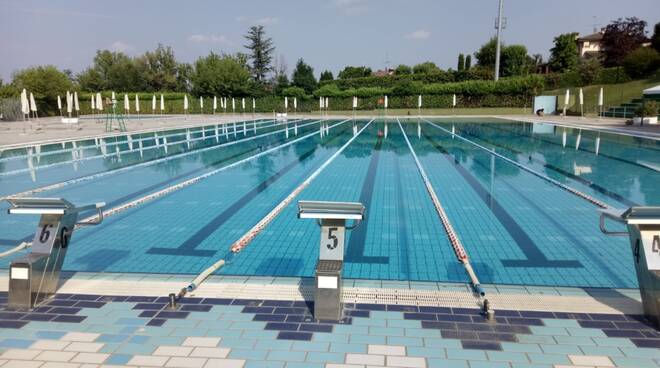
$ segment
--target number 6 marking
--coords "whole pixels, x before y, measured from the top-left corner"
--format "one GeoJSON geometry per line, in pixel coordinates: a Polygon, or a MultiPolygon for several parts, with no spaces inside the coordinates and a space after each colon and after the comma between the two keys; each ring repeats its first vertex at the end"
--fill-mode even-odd
{"type": "Polygon", "coordinates": [[[338,246],[338,241],[337,236],[333,234],[333,232],[338,230],[338,228],[337,227],[333,227],[328,229],[328,239],[333,241],[331,242],[333,243],[328,243],[327,246],[328,249],[333,250],[338,246]]]}
{"type": "Polygon", "coordinates": [[[47,229],[52,228],[53,225],[51,224],[47,224],[43,226],[39,239],[41,243],[45,243],[49,238],[50,236],[50,231],[47,229]]]}

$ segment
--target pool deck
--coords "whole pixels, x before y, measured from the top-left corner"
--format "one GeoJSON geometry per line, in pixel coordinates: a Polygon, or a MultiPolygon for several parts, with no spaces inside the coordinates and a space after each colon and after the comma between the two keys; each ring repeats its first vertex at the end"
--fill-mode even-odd
{"type": "MultiPolygon", "coordinates": [[[[344,280],[344,318],[338,322],[314,320],[311,309],[312,279],[214,276],[174,309],[168,308],[166,295],[186,285],[191,276],[141,274],[78,273],[64,275],[62,286],[56,297],[30,313],[6,310],[7,294],[0,291],[0,367],[108,367],[112,366],[193,367],[317,367],[340,368],[375,367],[506,367],[510,368],[585,367],[660,367],[660,332],[640,317],[639,293],[635,290],[560,288],[486,285],[487,295],[496,312],[496,322],[489,322],[480,314],[475,297],[464,284],[359,280],[344,280]]],[[[6,272],[0,278],[0,290],[7,290],[6,272]]]]}
{"type": "MultiPolygon", "coordinates": [[[[79,126],[62,124],[59,117],[53,117],[41,118],[37,121],[25,122],[0,122],[0,150],[28,145],[105,136],[110,136],[148,132],[226,123],[254,119],[274,118],[273,114],[222,114],[212,115],[167,115],[157,116],[148,115],[143,119],[127,120],[127,133],[116,130],[112,132],[106,132],[104,123],[98,123],[92,116],[84,116],[79,126]]],[[[574,127],[582,127],[588,129],[598,129],[615,133],[630,134],[652,138],[660,138],[660,125],[654,126],[625,126],[625,119],[605,118],[600,119],[592,118],[549,116],[539,117],[532,115],[452,115],[430,116],[422,115],[426,118],[494,118],[518,121],[537,122],[543,122],[574,127]]],[[[288,119],[318,119],[320,115],[291,114],[288,119]]],[[[330,115],[324,117],[336,119],[353,117],[348,115],[330,115]]],[[[380,118],[381,114],[372,116],[357,116],[360,119],[380,118]]],[[[409,118],[412,116],[399,116],[401,118],[409,118]]],[[[393,119],[397,116],[387,116],[393,119]]]]}
{"type": "MultiPolygon", "coordinates": [[[[467,284],[405,281],[360,280],[348,279],[343,282],[344,318],[338,322],[314,320],[312,313],[313,280],[308,278],[272,277],[213,276],[171,310],[167,304],[167,295],[178,291],[192,280],[192,275],[98,273],[62,273],[60,289],[55,297],[30,312],[12,310],[7,306],[8,272],[0,269],[0,367],[183,367],[324,367],[331,368],[384,367],[544,368],[587,367],[660,367],[660,331],[643,318],[639,291],[634,289],[610,289],[508,285],[483,285],[496,316],[496,321],[487,321],[480,312],[480,299],[474,295],[467,284]]],[[[103,125],[88,120],[79,131],[52,119],[42,119],[43,129],[22,135],[22,123],[1,124],[0,129],[0,150],[22,145],[123,133],[105,133],[103,125]]],[[[586,129],[597,129],[659,139],[660,131],[657,127],[628,127],[621,120],[520,116],[495,117],[520,121],[538,121],[586,129]]],[[[170,116],[128,125],[131,133],[208,125],[241,120],[241,116],[170,116]]]]}

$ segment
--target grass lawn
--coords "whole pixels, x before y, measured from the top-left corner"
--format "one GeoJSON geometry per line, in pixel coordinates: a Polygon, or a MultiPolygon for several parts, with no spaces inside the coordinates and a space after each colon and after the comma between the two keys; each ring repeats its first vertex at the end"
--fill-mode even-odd
{"type": "MultiPolygon", "coordinates": [[[[617,84],[599,85],[592,85],[583,87],[584,99],[584,109],[585,115],[596,115],[597,110],[598,92],[602,86],[604,91],[603,111],[605,111],[610,107],[614,107],[624,103],[630,102],[632,99],[641,97],[644,89],[660,84],[660,80],[656,79],[646,79],[617,84]]],[[[560,111],[563,106],[566,89],[558,89],[554,90],[543,91],[543,95],[552,95],[561,96],[558,100],[558,108],[560,111]]],[[[570,91],[571,96],[570,100],[569,109],[575,111],[579,111],[578,98],[579,88],[571,88],[570,91]]]]}
{"type": "MultiPolygon", "coordinates": [[[[441,108],[421,109],[421,115],[508,115],[531,114],[531,107],[525,108],[457,108],[453,109],[449,108],[441,108]]],[[[418,109],[388,109],[387,114],[391,116],[396,115],[403,116],[407,115],[414,116],[418,115],[418,109]]],[[[366,115],[379,115],[385,113],[380,109],[378,110],[358,110],[354,113],[359,116],[366,115]]],[[[352,115],[353,111],[349,110],[345,111],[336,111],[332,110],[328,113],[331,115],[352,115]]],[[[308,114],[318,115],[319,111],[314,111],[308,114]]]]}

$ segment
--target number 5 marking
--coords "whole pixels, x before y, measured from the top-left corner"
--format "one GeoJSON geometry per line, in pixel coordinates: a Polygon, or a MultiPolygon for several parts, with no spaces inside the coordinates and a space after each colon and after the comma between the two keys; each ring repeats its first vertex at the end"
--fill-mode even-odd
{"type": "Polygon", "coordinates": [[[333,250],[338,246],[338,241],[337,236],[332,233],[338,230],[338,228],[337,227],[333,227],[328,229],[328,239],[333,241],[331,242],[333,243],[328,243],[327,246],[328,249],[333,250]]]}

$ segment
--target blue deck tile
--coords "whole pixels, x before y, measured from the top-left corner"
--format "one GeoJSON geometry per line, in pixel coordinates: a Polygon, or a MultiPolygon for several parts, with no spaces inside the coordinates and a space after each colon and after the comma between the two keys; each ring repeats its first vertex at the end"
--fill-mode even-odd
{"type": "Polygon", "coordinates": [[[58,322],[75,323],[79,323],[85,320],[87,317],[83,316],[71,315],[58,315],[57,317],[52,320],[52,322],[58,322]]]}
{"type": "Polygon", "coordinates": [[[636,339],[634,338],[630,340],[638,347],[643,348],[647,348],[660,349],[660,339],[636,339]]]}
{"type": "Polygon", "coordinates": [[[66,299],[74,300],[93,301],[95,301],[102,297],[101,295],[97,295],[77,294],[73,294],[68,298],[66,299]]]}
{"type": "Polygon", "coordinates": [[[614,314],[607,314],[589,313],[590,318],[594,320],[607,321],[625,321],[627,320],[625,316],[624,315],[614,314]]]}
{"type": "Polygon", "coordinates": [[[538,311],[519,311],[520,315],[525,318],[555,318],[555,316],[553,312],[538,311]]]}
{"type": "Polygon", "coordinates": [[[156,318],[149,321],[146,325],[149,326],[161,326],[168,320],[164,319],[160,319],[156,318]]]}
{"type": "Polygon", "coordinates": [[[510,368],[510,366],[508,363],[502,362],[479,361],[469,361],[470,367],[473,368],[510,368]]]}
{"type": "Polygon", "coordinates": [[[358,317],[369,318],[370,316],[370,311],[368,310],[349,310],[345,311],[345,313],[346,316],[354,317],[358,317]]]}
{"type": "Polygon", "coordinates": [[[462,314],[475,315],[479,315],[483,312],[479,309],[469,308],[451,308],[453,313],[456,314],[462,314]]]}
{"type": "Polygon", "coordinates": [[[353,334],[349,336],[349,342],[351,343],[362,344],[381,344],[379,345],[385,344],[386,340],[386,337],[384,336],[365,335],[359,334],[353,334]]]}
{"type": "Polygon", "coordinates": [[[123,342],[128,339],[129,335],[113,334],[101,334],[96,340],[96,342],[109,343],[118,343],[123,342]]]}
{"type": "Polygon", "coordinates": [[[608,338],[609,337],[630,338],[642,338],[644,337],[640,331],[634,330],[626,330],[608,329],[604,329],[602,330],[608,338]]]}
{"type": "Polygon", "coordinates": [[[306,341],[310,341],[311,340],[313,335],[312,333],[302,332],[301,332],[282,331],[278,333],[277,339],[296,340],[306,341]]]}
{"type": "Polygon", "coordinates": [[[149,318],[154,316],[159,312],[156,310],[145,310],[139,314],[138,317],[145,318],[149,318]]]}
{"type": "Polygon", "coordinates": [[[330,345],[330,352],[347,353],[354,353],[361,354],[359,353],[366,354],[367,352],[367,344],[355,343],[338,343],[332,342],[330,345]]]}
{"type": "Polygon", "coordinates": [[[46,304],[50,306],[57,306],[70,307],[82,302],[83,301],[73,300],[68,300],[55,299],[48,301],[46,304]]]}
{"type": "Polygon", "coordinates": [[[287,362],[286,364],[286,368],[322,368],[325,366],[322,361],[318,363],[312,362],[287,362]]]}
{"type": "MultiPolygon", "coordinates": [[[[420,311],[418,307],[417,306],[407,305],[387,305],[386,308],[387,311],[411,312],[416,312],[420,311]]],[[[430,312],[433,313],[438,313],[436,312],[430,312]]]]}
{"type": "Polygon", "coordinates": [[[616,327],[613,322],[607,321],[601,321],[583,320],[579,320],[577,321],[580,326],[584,328],[589,328],[610,329],[615,329],[616,327]]]}
{"type": "Polygon", "coordinates": [[[446,349],[447,357],[449,359],[458,359],[481,360],[487,360],[486,355],[484,351],[476,350],[452,349],[446,349]]]}
{"type": "Polygon", "coordinates": [[[331,342],[348,343],[349,341],[349,335],[333,333],[329,334],[325,333],[317,333],[319,334],[314,334],[312,341],[317,342],[331,342]]]}
{"type": "Polygon", "coordinates": [[[571,363],[570,362],[567,356],[558,354],[526,354],[532,363],[550,364],[553,365],[563,364],[567,365],[571,363]]]}
{"type": "Polygon", "coordinates": [[[360,303],[356,303],[355,305],[355,309],[358,310],[380,311],[385,311],[387,307],[383,304],[372,304],[360,303]]]}
{"type": "Polygon", "coordinates": [[[293,301],[279,300],[264,300],[261,305],[264,306],[283,307],[289,307],[293,306],[293,301]]]}
{"type": "Polygon", "coordinates": [[[257,306],[261,304],[262,300],[252,299],[234,299],[231,304],[233,305],[248,306],[257,306]]]}
{"type": "Polygon", "coordinates": [[[268,351],[264,350],[234,348],[230,352],[228,357],[234,359],[243,359],[258,360],[262,360],[266,358],[268,351]]]}
{"type": "Polygon", "coordinates": [[[21,318],[21,320],[26,321],[50,321],[56,317],[58,317],[56,315],[46,314],[28,314],[21,318]]]}
{"type": "Polygon", "coordinates": [[[463,349],[484,350],[502,350],[501,344],[497,342],[487,341],[462,340],[461,342],[463,349]]]}
{"type": "Polygon", "coordinates": [[[301,323],[299,329],[300,331],[313,332],[331,333],[333,330],[333,325],[327,324],[313,324],[301,323]]]}
{"type": "Polygon", "coordinates": [[[161,303],[138,303],[131,309],[138,310],[159,310],[163,309],[166,305],[167,304],[161,303]]]}
{"type": "Polygon", "coordinates": [[[282,361],[278,361],[266,360],[268,361],[260,360],[248,360],[245,365],[245,368],[283,368],[286,362],[282,361]]]}
{"type": "Polygon", "coordinates": [[[534,318],[525,318],[507,317],[507,320],[509,324],[516,325],[539,326],[544,326],[544,322],[540,319],[534,318]]]}
{"type": "Polygon", "coordinates": [[[445,339],[452,339],[473,340],[477,340],[478,338],[477,333],[475,332],[469,331],[447,330],[440,330],[441,334],[441,337],[445,339]]]}
{"type": "Polygon", "coordinates": [[[189,314],[189,312],[169,311],[160,311],[156,316],[156,318],[177,319],[185,319],[189,314]]]}
{"type": "Polygon", "coordinates": [[[427,359],[429,368],[468,368],[468,362],[464,360],[444,359],[432,358],[427,359]]]}
{"type": "Polygon", "coordinates": [[[59,339],[67,333],[63,331],[36,331],[34,336],[38,339],[50,339],[57,340],[59,339]]]}
{"type": "Polygon", "coordinates": [[[287,315],[283,314],[255,314],[253,318],[253,321],[274,322],[284,322],[287,317],[287,315]]]}
{"type": "Polygon", "coordinates": [[[180,310],[182,311],[191,312],[208,312],[212,309],[212,305],[191,304],[187,304],[182,306],[180,310]]]}
{"type": "Polygon", "coordinates": [[[123,354],[111,354],[106,360],[103,364],[110,365],[124,365],[126,364],[132,359],[133,355],[123,354]]]}
{"type": "Polygon", "coordinates": [[[439,321],[460,322],[464,322],[469,323],[473,321],[469,315],[465,315],[443,314],[437,314],[436,316],[439,321]]]}
{"type": "Polygon", "coordinates": [[[247,306],[243,308],[242,313],[252,313],[267,314],[271,314],[276,309],[272,306],[247,306]]]}
{"type": "Polygon", "coordinates": [[[293,323],[270,322],[265,325],[264,329],[269,330],[290,331],[297,331],[299,328],[300,324],[294,323],[293,323]]]}
{"type": "Polygon", "coordinates": [[[0,340],[0,347],[5,348],[11,348],[26,349],[32,345],[35,341],[36,340],[31,340],[12,338],[8,338],[6,339],[0,340]]]}
{"type": "Polygon", "coordinates": [[[153,303],[157,298],[157,297],[137,296],[130,296],[125,299],[125,301],[129,302],[144,303],[153,303]]]}
{"type": "Polygon", "coordinates": [[[650,359],[643,358],[625,357],[612,357],[611,359],[617,367],[632,368],[657,368],[657,365],[650,359]]]}
{"type": "Polygon", "coordinates": [[[330,363],[343,363],[345,359],[345,354],[336,352],[321,352],[311,351],[307,353],[306,360],[307,362],[330,363]]]}
{"type": "Polygon", "coordinates": [[[305,351],[317,351],[319,352],[328,351],[330,343],[326,342],[314,342],[302,341],[298,341],[293,343],[292,350],[305,351]]]}
{"type": "Polygon", "coordinates": [[[203,302],[204,304],[219,305],[229,305],[232,303],[233,299],[215,298],[205,298],[203,302]]]}

